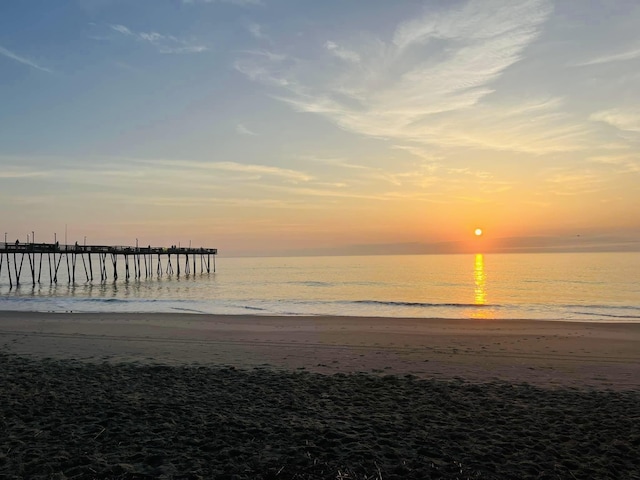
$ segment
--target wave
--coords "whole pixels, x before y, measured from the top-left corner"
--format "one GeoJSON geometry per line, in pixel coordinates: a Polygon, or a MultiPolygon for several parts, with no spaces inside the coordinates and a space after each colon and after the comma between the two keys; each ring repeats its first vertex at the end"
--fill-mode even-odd
{"type": "Polygon", "coordinates": [[[51,297],[51,299],[55,299],[59,301],[63,301],[71,303],[84,304],[84,303],[107,304],[133,304],[138,303],[142,304],[155,303],[173,303],[175,300],[165,299],[157,299],[133,298],[129,299],[125,298],[87,298],[77,297],[51,297]]]}
{"type": "Polygon", "coordinates": [[[600,317],[616,318],[629,319],[640,319],[640,315],[620,315],[605,313],[597,312],[599,313],[592,312],[576,311],[572,313],[575,313],[581,315],[588,315],[600,317]]]}
{"type": "Polygon", "coordinates": [[[500,308],[502,305],[492,304],[457,303],[438,303],[416,302],[390,301],[366,300],[357,300],[349,303],[368,305],[377,305],[395,307],[407,307],[430,308],[500,308]]]}
{"type": "Polygon", "coordinates": [[[171,307],[173,311],[174,310],[186,312],[196,313],[201,314],[206,314],[207,312],[205,311],[187,308],[177,307],[171,307]]]}
{"type": "MultiPolygon", "coordinates": [[[[110,298],[65,298],[65,300],[80,303],[126,303],[131,301],[126,299],[110,298]]],[[[148,300],[151,301],[156,301],[154,300],[148,300]]]]}
{"type": "Polygon", "coordinates": [[[247,310],[264,311],[268,310],[267,309],[259,307],[250,306],[246,305],[242,305],[244,306],[239,307],[247,310]]]}
{"type": "Polygon", "coordinates": [[[587,304],[568,304],[564,307],[571,308],[577,308],[596,309],[619,310],[634,310],[640,312],[640,306],[624,305],[609,305],[587,304]]]}
{"type": "Polygon", "coordinates": [[[332,282],[314,281],[289,281],[291,282],[286,282],[287,284],[292,285],[304,286],[313,287],[333,287],[337,286],[336,284],[332,282]]]}

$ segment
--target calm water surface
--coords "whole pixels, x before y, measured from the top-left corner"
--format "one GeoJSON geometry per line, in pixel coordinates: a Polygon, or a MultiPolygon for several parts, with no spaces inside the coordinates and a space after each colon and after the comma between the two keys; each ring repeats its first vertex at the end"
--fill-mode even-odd
{"type": "MultiPolygon", "coordinates": [[[[218,258],[216,273],[188,275],[164,275],[160,278],[125,281],[123,270],[118,281],[86,282],[83,267],[76,265],[76,284],[69,285],[64,271],[57,285],[50,285],[47,273],[40,285],[31,286],[30,272],[23,270],[21,287],[10,289],[5,262],[0,273],[0,310],[103,312],[189,312],[198,313],[302,315],[334,314],[390,317],[493,318],[521,318],[563,320],[640,322],[640,253],[576,253],[572,254],[514,254],[253,258],[218,258]]],[[[94,262],[94,274],[99,270],[94,262]]]]}

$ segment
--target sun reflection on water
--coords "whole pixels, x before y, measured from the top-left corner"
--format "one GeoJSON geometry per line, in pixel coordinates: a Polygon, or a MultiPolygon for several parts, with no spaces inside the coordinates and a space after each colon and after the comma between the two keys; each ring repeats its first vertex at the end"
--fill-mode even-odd
{"type": "Polygon", "coordinates": [[[485,287],[486,283],[486,277],[484,267],[484,261],[483,254],[475,254],[474,278],[475,282],[474,296],[475,304],[478,305],[485,305],[486,301],[486,291],[485,287]]]}
{"type": "MultiPolygon", "coordinates": [[[[474,304],[478,306],[484,306],[486,303],[486,278],[483,254],[475,254],[474,271],[474,304]]],[[[484,308],[480,308],[475,310],[472,316],[475,318],[490,318],[489,312],[484,308]]]]}

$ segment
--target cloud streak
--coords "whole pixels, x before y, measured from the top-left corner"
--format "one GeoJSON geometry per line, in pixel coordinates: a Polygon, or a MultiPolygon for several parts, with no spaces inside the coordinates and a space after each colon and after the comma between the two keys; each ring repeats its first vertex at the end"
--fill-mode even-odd
{"type": "Polygon", "coordinates": [[[590,117],[591,120],[604,122],[623,131],[635,132],[640,133],[640,108],[636,107],[628,107],[626,108],[616,108],[593,113],[590,117]]]}
{"type": "Polygon", "coordinates": [[[253,164],[246,164],[234,162],[205,162],[185,161],[163,160],[137,160],[138,163],[147,164],[183,169],[208,170],[208,171],[217,170],[250,174],[266,175],[283,178],[290,181],[297,182],[306,182],[312,180],[313,177],[305,173],[299,171],[270,166],[253,164]]]}
{"type": "Polygon", "coordinates": [[[588,158],[590,161],[598,164],[602,164],[608,166],[613,166],[617,172],[622,173],[631,172],[640,173],[640,154],[628,154],[626,155],[599,155],[588,158]]]}
{"type": "Polygon", "coordinates": [[[612,62],[625,61],[640,58],[640,48],[636,48],[628,51],[615,54],[606,55],[599,57],[583,62],[572,65],[578,67],[596,65],[609,63],[612,62]]]}
{"type": "Polygon", "coordinates": [[[120,24],[110,24],[109,28],[125,36],[133,38],[138,41],[152,45],[162,54],[190,54],[207,52],[208,48],[204,45],[185,40],[171,35],[164,35],[157,32],[135,32],[124,25],[120,24]]]}
{"type": "Polygon", "coordinates": [[[437,144],[440,132],[432,126],[441,115],[467,111],[493,92],[492,82],[500,78],[504,71],[522,58],[525,50],[537,37],[551,10],[547,0],[521,0],[507,3],[472,0],[461,8],[453,8],[436,14],[429,13],[398,25],[390,41],[378,39],[359,46],[346,47],[328,39],[323,46],[328,56],[316,63],[299,58],[290,60],[291,67],[276,56],[245,56],[236,63],[236,68],[253,80],[282,88],[285,93],[275,96],[300,112],[309,112],[324,116],[345,130],[371,136],[422,143],[427,139],[437,144]]]}
{"type": "Polygon", "coordinates": [[[241,135],[256,136],[258,134],[254,132],[241,123],[240,123],[236,125],[236,132],[241,135]]]}
{"type": "Polygon", "coordinates": [[[337,57],[347,62],[360,63],[361,59],[359,54],[353,51],[348,50],[331,41],[327,41],[325,44],[326,49],[337,57]]]}
{"type": "Polygon", "coordinates": [[[603,181],[602,177],[593,172],[589,171],[578,172],[565,170],[560,170],[550,175],[546,180],[549,190],[556,195],[567,196],[583,195],[600,191],[603,181]]]}
{"type": "Polygon", "coordinates": [[[0,173],[0,180],[5,179],[18,179],[25,178],[46,177],[50,175],[46,172],[40,171],[27,171],[20,169],[13,169],[4,169],[0,173]]]}
{"type": "Polygon", "coordinates": [[[265,3],[261,0],[182,0],[182,4],[204,4],[225,3],[234,5],[242,7],[255,6],[261,6],[265,3]]]}
{"type": "Polygon", "coordinates": [[[0,45],[0,54],[6,57],[35,69],[49,73],[53,73],[54,72],[50,69],[42,66],[5,48],[0,45]]]}

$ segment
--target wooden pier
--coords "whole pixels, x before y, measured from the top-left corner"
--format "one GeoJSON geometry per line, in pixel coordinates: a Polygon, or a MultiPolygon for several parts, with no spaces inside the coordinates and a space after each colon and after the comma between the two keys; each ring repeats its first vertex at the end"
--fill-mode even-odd
{"type": "Polygon", "coordinates": [[[196,274],[199,263],[201,273],[215,272],[215,257],[218,250],[213,248],[157,247],[143,247],[91,245],[65,245],[45,243],[17,243],[0,243],[0,276],[3,268],[7,269],[10,288],[21,285],[23,267],[28,268],[27,273],[30,277],[32,285],[40,284],[44,274],[45,282],[48,275],[49,284],[58,284],[58,273],[66,271],[68,284],[76,284],[76,268],[80,276],[83,272],[87,282],[94,281],[94,268],[92,257],[97,256],[100,282],[108,281],[110,269],[114,281],[118,279],[118,259],[124,260],[124,273],[126,281],[132,277],[136,279],[159,277],[166,275],[196,274]],[[82,271],[79,266],[81,262],[82,271]]]}

